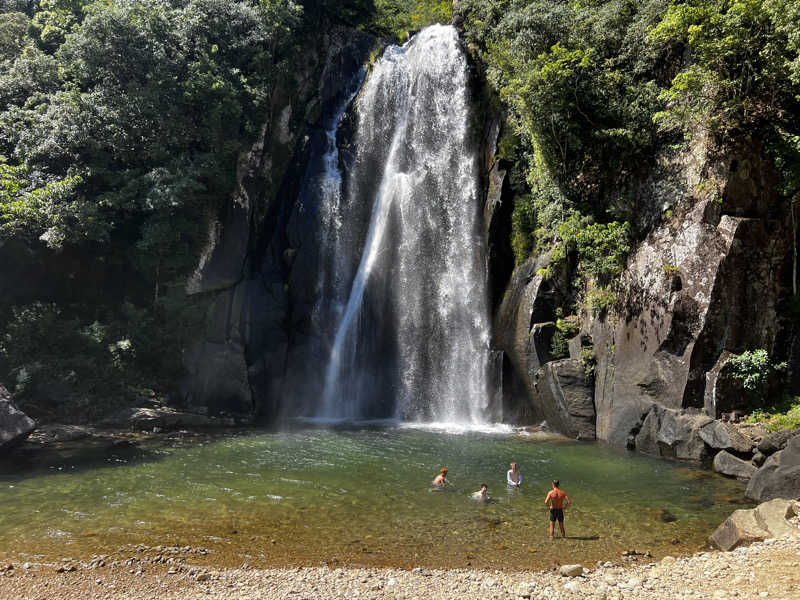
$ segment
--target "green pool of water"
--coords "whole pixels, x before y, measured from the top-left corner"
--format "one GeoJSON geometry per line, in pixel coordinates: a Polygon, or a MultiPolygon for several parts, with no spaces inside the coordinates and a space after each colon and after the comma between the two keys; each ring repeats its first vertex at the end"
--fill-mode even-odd
{"type": "Polygon", "coordinates": [[[31,555],[55,557],[108,553],[129,544],[188,545],[210,549],[209,555],[192,560],[222,565],[357,564],[442,567],[545,568],[561,563],[613,559],[630,547],[657,556],[693,551],[702,546],[713,529],[738,506],[744,489],[741,484],[709,473],[597,445],[511,433],[445,433],[428,430],[389,426],[353,429],[306,428],[277,433],[249,432],[185,439],[164,439],[108,448],[77,444],[58,453],[0,464],[0,556],[31,555]],[[567,539],[548,540],[544,498],[554,477],[575,503],[566,515],[567,539]],[[525,481],[522,490],[506,489],[504,476],[510,462],[517,461],[525,481]],[[442,465],[449,468],[450,487],[443,491],[431,490],[431,481],[442,465]],[[486,482],[494,502],[483,506],[469,496],[486,482]]]}

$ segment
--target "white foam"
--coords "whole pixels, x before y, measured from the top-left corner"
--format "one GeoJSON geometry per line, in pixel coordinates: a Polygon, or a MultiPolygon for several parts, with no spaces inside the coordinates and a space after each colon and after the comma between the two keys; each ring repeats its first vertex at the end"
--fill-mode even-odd
{"type": "Polygon", "coordinates": [[[454,422],[404,422],[397,424],[398,428],[403,429],[416,429],[460,435],[460,434],[473,433],[504,434],[504,435],[516,433],[519,429],[507,424],[499,423],[478,423],[468,422],[464,423],[454,422]]]}

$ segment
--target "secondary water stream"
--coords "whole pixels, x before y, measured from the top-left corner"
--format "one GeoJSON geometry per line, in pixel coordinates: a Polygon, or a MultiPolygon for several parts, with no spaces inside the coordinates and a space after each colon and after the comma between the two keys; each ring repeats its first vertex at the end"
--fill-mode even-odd
{"type": "Polygon", "coordinates": [[[245,562],[255,565],[347,564],[531,569],[569,563],[619,558],[621,551],[632,548],[659,556],[694,551],[735,507],[744,486],[716,475],[602,446],[503,432],[448,433],[391,424],[353,429],[302,429],[277,433],[254,432],[145,442],[108,449],[79,444],[56,455],[32,456],[0,468],[0,558],[26,560],[88,557],[94,553],[110,553],[129,544],[194,546],[211,550],[207,556],[192,556],[190,562],[237,566],[245,562]],[[544,498],[552,478],[557,476],[575,504],[567,513],[567,539],[548,540],[544,498]],[[505,473],[511,460],[518,462],[525,481],[521,491],[505,489],[505,473]],[[430,482],[441,466],[450,468],[450,488],[432,492],[430,482]],[[485,481],[495,502],[482,506],[469,497],[485,481]]]}

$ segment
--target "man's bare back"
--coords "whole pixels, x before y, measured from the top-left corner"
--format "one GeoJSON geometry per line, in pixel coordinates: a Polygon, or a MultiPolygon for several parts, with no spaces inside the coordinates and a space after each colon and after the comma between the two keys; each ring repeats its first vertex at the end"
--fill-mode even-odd
{"type": "Polygon", "coordinates": [[[554,532],[554,526],[556,521],[558,521],[562,537],[566,536],[564,525],[564,517],[563,510],[571,504],[571,501],[565,492],[559,488],[559,484],[558,480],[553,480],[552,485],[553,489],[546,495],[545,503],[550,509],[550,518],[549,535],[552,539],[554,532]]]}

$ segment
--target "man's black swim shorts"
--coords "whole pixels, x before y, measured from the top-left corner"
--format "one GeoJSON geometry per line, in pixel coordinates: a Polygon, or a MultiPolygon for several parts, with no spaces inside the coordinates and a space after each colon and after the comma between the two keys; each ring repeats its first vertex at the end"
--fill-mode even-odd
{"type": "Polygon", "coordinates": [[[557,521],[563,523],[564,519],[563,509],[559,508],[550,508],[550,521],[553,522],[557,521]]]}

